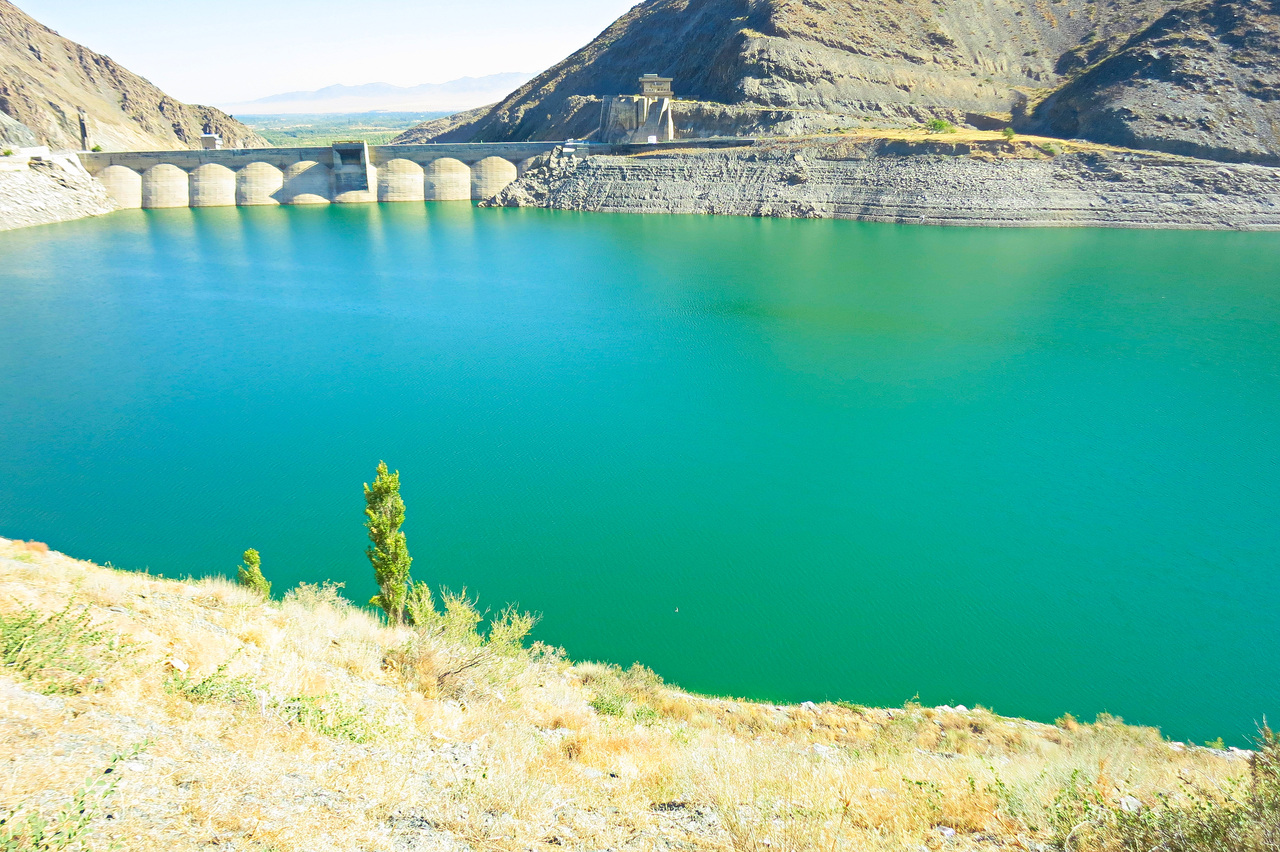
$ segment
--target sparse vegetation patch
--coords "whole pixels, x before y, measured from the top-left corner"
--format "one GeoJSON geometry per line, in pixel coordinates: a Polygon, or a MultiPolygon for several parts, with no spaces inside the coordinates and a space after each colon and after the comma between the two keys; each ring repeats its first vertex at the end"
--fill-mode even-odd
{"type": "Polygon", "coordinates": [[[22,675],[45,694],[74,695],[101,689],[111,668],[121,663],[132,652],[128,644],[96,625],[86,607],[68,604],[64,609],[45,615],[27,608],[13,615],[0,613],[0,657],[5,667],[22,675]]]}
{"type": "Polygon", "coordinates": [[[4,671],[16,680],[0,692],[0,718],[15,735],[0,738],[0,760],[9,767],[0,796],[4,852],[87,849],[88,829],[101,849],[196,851],[214,845],[278,850],[432,848],[492,849],[680,847],[695,852],[786,850],[790,852],[1037,849],[1045,852],[1259,852],[1278,848],[1280,747],[1266,728],[1253,754],[1168,742],[1157,732],[1102,714],[1092,724],[1064,714],[1055,726],[1002,717],[982,708],[927,707],[914,700],[897,709],[807,702],[796,707],[693,695],[672,687],[642,665],[571,664],[554,648],[524,645],[534,617],[510,607],[488,615],[468,594],[406,586],[406,621],[399,625],[346,599],[337,583],[302,584],[274,602],[226,579],[173,581],[92,566],[0,540],[0,599],[41,600],[40,606],[3,616],[4,671]],[[127,762],[108,814],[99,790],[60,797],[142,731],[156,735],[145,759],[127,762]],[[36,694],[99,678],[116,628],[140,642],[133,663],[65,702],[36,694]],[[112,610],[111,631],[90,618],[100,607],[112,610]]]}
{"type": "Polygon", "coordinates": [[[30,804],[22,804],[0,817],[0,849],[4,852],[90,852],[89,838],[93,831],[94,821],[100,817],[105,804],[115,791],[120,776],[117,769],[120,764],[136,756],[147,744],[143,743],[126,752],[114,755],[100,775],[87,779],[75,792],[68,803],[48,816],[43,815],[38,809],[30,804]]]}

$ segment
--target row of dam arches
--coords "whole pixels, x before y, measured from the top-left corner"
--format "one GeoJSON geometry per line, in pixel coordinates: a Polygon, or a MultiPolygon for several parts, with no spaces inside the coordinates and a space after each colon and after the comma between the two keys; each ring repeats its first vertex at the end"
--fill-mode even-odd
{"type": "Polygon", "coordinates": [[[124,165],[109,165],[94,174],[121,208],[157,208],[346,203],[480,200],[492,197],[517,178],[529,161],[523,162],[520,167],[506,159],[491,155],[471,165],[450,157],[437,158],[423,165],[408,159],[391,159],[376,168],[376,188],[336,193],[332,167],[313,160],[296,161],[282,169],[267,162],[252,162],[236,170],[218,163],[205,163],[189,170],[167,163],[157,163],[140,172],[124,165]]]}

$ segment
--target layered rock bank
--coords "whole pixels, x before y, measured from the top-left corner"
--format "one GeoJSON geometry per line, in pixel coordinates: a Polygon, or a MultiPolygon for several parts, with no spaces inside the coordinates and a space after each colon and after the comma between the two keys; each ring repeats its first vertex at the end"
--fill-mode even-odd
{"type": "Polygon", "coordinates": [[[0,157],[0,231],[36,225],[66,221],[104,214],[116,209],[103,186],[91,177],[74,156],[0,157]]]}
{"type": "Polygon", "coordinates": [[[707,213],[728,215],[852,219],[880,222],[996,226],[1076,226],[1263,230],[1280,229],[1280,169],[1258,165],[1224,164],[1171,155],[1037,141],[864,138],[853,136],[780,141],[772,140],[726,149],[675,148],[629,155],[574,158],[557,153],[537,159],[522,177],[483,205],[633,213],[707,213]]]}

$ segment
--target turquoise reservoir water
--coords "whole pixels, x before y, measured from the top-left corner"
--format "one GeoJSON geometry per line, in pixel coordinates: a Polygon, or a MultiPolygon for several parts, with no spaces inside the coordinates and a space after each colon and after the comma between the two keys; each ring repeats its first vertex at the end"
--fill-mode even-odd
{"type": "Polygon", "coordinates": [[[40,539],[74,555],[168,574],[230,572],[251,545],[280,590],[300,580],[341,579],[357,601],[374,592],[364,557],[362,486],[381,457],[402,471],[415,575],[435,585],[465,586],[493,608],[511,600],[544,614],[538,635],[579,657],[644,662],[689,689],[772,699],[980,704],[1041,719],[1108,711],[1182,738],[1244,741],[1264,714],[1280,720],[1280,234],[922,228],[838,222],[594,215],[474,209],[466,204],[127,212],[92,221],[0,234],[0,536],[40,539]]]}

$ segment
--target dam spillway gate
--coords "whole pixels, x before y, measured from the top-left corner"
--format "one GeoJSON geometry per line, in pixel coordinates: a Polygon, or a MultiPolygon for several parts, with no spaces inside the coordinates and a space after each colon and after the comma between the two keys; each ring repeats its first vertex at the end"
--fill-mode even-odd
{"type": "MultiPolygon", "coordinates": [[[[84,166],[104,187],[121,208],[154,208],[480,200],[492,197],[523,173],[536,156],[550,152],[563,142],[435,144],[371,146],[356,142],[320,147],[188,150],[146,152],[88,152],[78,154],[84,166]]],[[[587,145],[578,145],[575,156],[588,156],[587,145]]]]}

